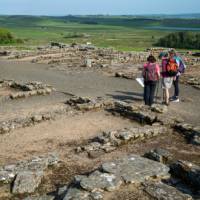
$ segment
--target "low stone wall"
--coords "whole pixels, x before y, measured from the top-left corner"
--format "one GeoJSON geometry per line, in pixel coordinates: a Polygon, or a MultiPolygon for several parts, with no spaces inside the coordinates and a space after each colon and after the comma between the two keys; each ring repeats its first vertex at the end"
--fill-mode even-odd
{"type": "Polygon", "coordinates": [[[0,122],[0,134],[4,134],[12,131],[16,129],[24,127],[28,127],[42,122],[54,119],[59,115],[59,116],[65,114],[71,114],[76,113],[68,106],[62,106],[59,108],[51,109],[51,111],[42,112],[38,113],[34,113],[28,116],[23,117],[19,117],[6,121],[0,122]]]}
{"type": "Polygon", "coordinates": [[[137,104],[132,105],[125,102],[119,101],[115,101],[114,103],[114,107],[109,110],[112,112],[114,113],[112,114],[118,113],[122,116],[123,116],[130,119],[138,121],[143,124],[146,123],[151,125],[155,123],[159,123],[159,124],[167,126],[172,127],[179,122],[182,122],[183,120],[179,118],[181,117],[167,115],[164,113],[167,113],[167,107],[162,105],[154,105],[154,106],[150,108],[146,106],[137,104]]]}
{"type": "Polygon", "coordinates": [[[47,95],[51,93],[56,90],[51,86],[40,82],[33,81],[35,82],[22,83],[11,80],[4,80],[0,81],[0,87],[6,87],[11,88],[16,90],[16,91],[12,93],[7,97],[11,99],[26,98],[31,96],[42,95],[47,95]]]}
{"type": "Polygon", "coordinates": [[[115,73],[115,77],[129,79],[135,79],[136,78],[139,71],[139,70],[135,72],[117,72],[115,73]]]}
{"type": "Polygon", "coordinates": [[[178,123],[177,125],[176,123],[175,129],[182,134],[184,134],[189,141],[190,142],[193,144],[198,145],[200,145],[200,129],[199,125],[198,127],[196,127],[190,124],[184,123],[178,123]]]}
{"type": "Polygon", "coordinates": [[[78,110],[83,111],[88,111],[93,110],[104,109],[113,107],[113,103],[115,103],[111,100],[105,100],[102,98],[97,98],[93,99],[88,97],[79,97],[75,96],[72,98],[65,102],[67,104],[78,110]]]}
{"type": "Polygon", "coordinates": [[[99,155],[113,151],[120,146],[136,140],[142,140],[157,136],[161,134],[165,134],[168,132],[168,128],[167,128],[163,126],[146,126],[142,127],[137,127],[139,128],[134,127],[132,128],[114,131],[106,132],[104,132],[100,135],[92,139],[90,143],[86,145],[76,148],[76,152],[80,153],[81,152],[87,152],[88,156],[92,158],[98,157],[99,155]]]}

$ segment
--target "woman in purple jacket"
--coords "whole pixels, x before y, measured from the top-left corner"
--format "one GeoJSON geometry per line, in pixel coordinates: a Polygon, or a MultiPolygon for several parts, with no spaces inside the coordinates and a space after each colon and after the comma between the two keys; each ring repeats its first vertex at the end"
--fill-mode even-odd
{"type": "Polygon", "coordinates": [[[163,97],[163,103],[167,105],[168,107],[169,103],[169,90],[172,86],[173,81],[173,77],[169,77],[167,73],[167,69],[168,59],[169,59],[168,57],[168,53],[163,52],[161,53],[160,53],[159,57],[162,61],[161,66],[162,71],[161,73],[162,77],[162,81],[163,97]]]}

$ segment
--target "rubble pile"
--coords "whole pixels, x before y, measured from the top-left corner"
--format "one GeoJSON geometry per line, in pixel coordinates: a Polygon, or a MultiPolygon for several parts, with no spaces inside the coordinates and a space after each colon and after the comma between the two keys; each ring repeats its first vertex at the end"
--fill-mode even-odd
{"type": "Polygon", "coordinates": [[[145,52],[122,52],[111,49],[107,49],[94,47],[90,45],[68,45],[52,42],[52,44],[48,46],[38,48],[35,50],[13,52],[9,58],[12,59],[21,59],[25,58],[30,59],[31,62],[36,63],[56,64],[60,65],[64,64],[66,68],[71,67],[92,67],[103,68],[108,67],[116,63],[120,63],[123,64],[128,63],[135,64],[145,62],[147,57],[149,53],[145,52]]]}
{"type": "Polygon", "coordinates": [[[44,156],[35,157],[31,160],[26,161],[22,161],[15,164],[12,164],[0,167],[0,183],[3,184],[10,184],[12,194],[22,194],[33,193],[37,189],[41,182],[43,177],[45,176],[45,171],[49,166],[53,166],[58,164],[59,162],[59,158],[57,154],[55,153],[51,153],[50,155],[44,156]]]}

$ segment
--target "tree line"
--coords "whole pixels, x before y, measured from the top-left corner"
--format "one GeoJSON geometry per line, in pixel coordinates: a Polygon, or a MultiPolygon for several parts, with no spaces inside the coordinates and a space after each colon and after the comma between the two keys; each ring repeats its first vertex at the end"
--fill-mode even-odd
{"type": "Polygon", "coordinates": [[[155,46],[167,47],[171,48],[175,48],[194,49],[200,49],[200,33],[189,32],[185,31],[187,32],[177,32],[171,33],[162,38],[159,39],[155,44],[155,46]]]}

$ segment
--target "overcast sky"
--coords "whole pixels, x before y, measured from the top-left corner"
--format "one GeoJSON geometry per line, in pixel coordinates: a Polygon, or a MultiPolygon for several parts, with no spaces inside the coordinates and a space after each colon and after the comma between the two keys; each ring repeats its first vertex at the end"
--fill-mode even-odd
{"type": "Polygon", "coordinates": [[[112,14],[116,15],[125,14],[168,14],[191,13],[200,13],[200,0],[164,0],[166,1],[160,0],[0,0],[0,14],[17,14],[40,15],[57,15],[80,14],[112,14]]]}

